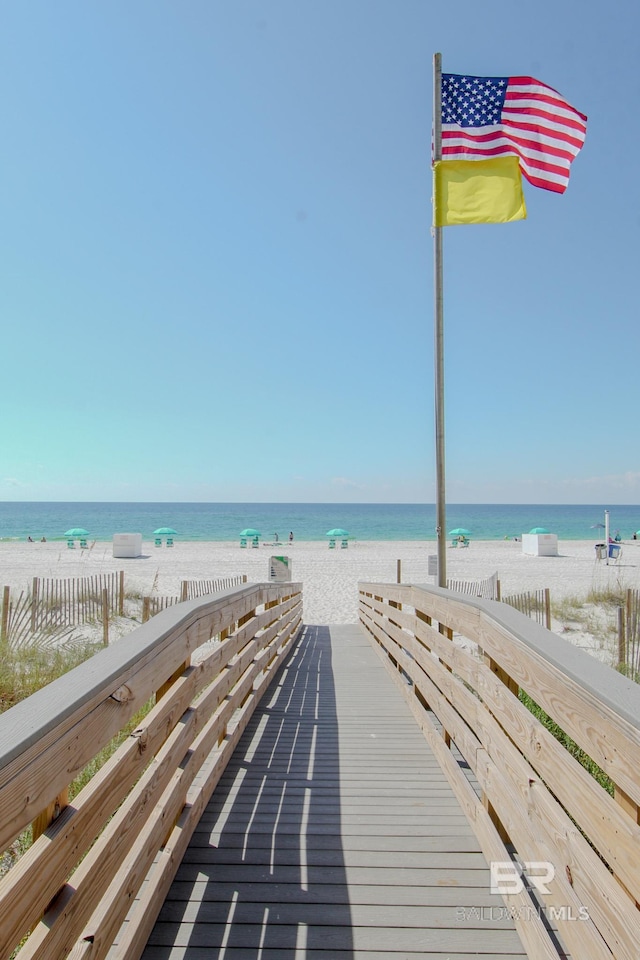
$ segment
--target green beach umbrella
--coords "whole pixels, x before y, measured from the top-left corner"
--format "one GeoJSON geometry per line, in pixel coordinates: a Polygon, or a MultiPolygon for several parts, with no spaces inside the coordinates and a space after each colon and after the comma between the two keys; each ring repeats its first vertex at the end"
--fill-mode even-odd
{"type": "Polygon", "coordinates": [[[531,534],[548,534],[549,532],[546,528],[538,527],[534,527],[528,532],[531,534]]]}
{"type": "Polygon", "coordinates": [[[240,532],[240,537],[257,537],[261,536],[261,532],[253,528],[247,528],[240,532]]]}
{"type": "Polygon", "coordinates": [[[170,535],[175,535],[177,532],[172,528],[166,527],[162,527],[154,531],[154,536],[170,535]]]}
{"type": "Polygon", "coordinates": [[[89,535],[88,531],[83,528],[72,528],[65,532],[64,536],[72,538],[83,538],[89,535]]]}
{"type": "Polygon", "coordinates": [[[341,528],[334,528],[326,533],[326,536],[333,537],[349,537],[349,532],[341,528]]]}
{"type": "Polygon", "coordinates": [[[456,528],[448,532],[450,536],[471,536],[471,532],[464,528],[456,528]]]}

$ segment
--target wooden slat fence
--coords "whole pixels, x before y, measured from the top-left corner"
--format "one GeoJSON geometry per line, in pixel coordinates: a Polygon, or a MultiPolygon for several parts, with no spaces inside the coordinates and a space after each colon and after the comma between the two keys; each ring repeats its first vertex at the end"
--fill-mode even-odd
{"type": "Polygon", "coordinates": [[[479,598],[500,600],[500,583],[497,572],[486,578],[480,580],[470,581],[454,579],[447,579],[447,589],[459,593],[479,598]]]}
{"type": "Polygon", "coordinates": [[[193,599],[212,594],[235,587],[247,582],[247,575],[236,575],[229,577],[204,580],[184,581],[181,582],[181,599],[186,600],[193,599]]]}
{"type": "Polygon", "coordinates": [[[637,960],[640,937],[640,729],[640,687],[506,604],[462,596],[440,588],[376,583],[360,583],[360,618],[377,650],[404,695],[471,822],[487,859],[498,866],[495,876],[531,960],[570,956],[592,960],[637,960]],[[601,769],[598,779],[577,760],[572,747],[547,728],[544,714],[601,769]],[[541,718],[528,706],[532,701],[543,714],[541,718]]]}
{"type": "Polygon", "coordinates": [[[0,632],[0,641],[14,644],[25,642],[28,636],[39,634],[57,634],[83,624],[103,621],[106,609],[108,615],[122,614],[124,598],[124,571],[72,579],[34,578],[29,590],[20,592],[17,600],[12,598],[10,586],[4,586],[0,632]]]}
{"type": "Polygon", "coordinates": [[[550,595],[549,588],[544,588],[540,590],[525,592],[504,597],[501,598],[504,603],[508,604],[527,616],[539,623],[547,629],[551,631],[551,618],[550,595]]]}
{"type": "Polygon", "coordinates": [[[151,596],[143,597],[142,616],[142,623],[146,622],[152,617],[171,606],[184,601],[210,595],[239,586],[248,581],[246,575],[235,575],[231,577],[212,580],[182,581],[181,586],[180,596],[151,596]]]}
{"type": "Polygon", "coordinates": [[[618,663],[625,666],[629,675],[636,680],[640,680],[640,591],[633,589],[627,589],[625,606],[618,609],[618,663]]]}
{"type": "Polygon", "coordinates": [[[0,881],[0,960],[8,960],[20,942],[19,960],[104,960],[132,960],[139,957],[193,831],[252,714],[297,639],[302,617],[302,584],[253,584],[204,600],[188,601],[164,612],[131,633],[125,642],[109,647],[0,716],[0,852],[7,850],[17,836],[46,810],[44,832],[0,881]],[[140,724],[68,806],[65,794],[70,783],[155,694],[155,705],[140,724]],[[189,659],[200,646],[205,656],[192,666],[189,659]],[[210,638],[224,633],[224,641],[207,650],[210,638]]]}
{"type": "Polygon", "coordinates": [[[180,602],[180,597],[176,596],[148,596],[143,598],[142,605],[142,623],[146,623],[148,620],[164,610],[180,602]]]}

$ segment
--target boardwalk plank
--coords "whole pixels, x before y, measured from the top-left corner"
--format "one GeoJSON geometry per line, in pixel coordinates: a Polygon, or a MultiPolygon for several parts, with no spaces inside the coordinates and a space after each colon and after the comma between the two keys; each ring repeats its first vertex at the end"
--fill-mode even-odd
{"type": "Polygon", "coordinates": [[[192,839],[144,953],[143,960],[242,960],[259,956],[262,960],[369,960],[466,959],[477,956],[519,960],[526,956],[501,900],[490,894],[488,865],[446,779],[398,691],[393,687],[360,626],[305,628],[305,636],[281,672],[265,706],[256,711],[192,839]]]}

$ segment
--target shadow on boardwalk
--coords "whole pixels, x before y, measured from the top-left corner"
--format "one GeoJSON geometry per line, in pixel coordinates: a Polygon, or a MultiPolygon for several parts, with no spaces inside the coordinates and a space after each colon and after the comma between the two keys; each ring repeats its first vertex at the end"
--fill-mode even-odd
{"type": "Polygon", "coordinates": [[[264,706],[256,711],[195,833],[144,955],[144,960],[259,957],[291,958],[314,949],[327,950],[325,924],[329,919],[333,932],[332,954],[346,960],[352,956],[351,920],[340,827],[338,726],[329,631],[326,627],[305,627],[305,634],[288,660],[264,706]]]}

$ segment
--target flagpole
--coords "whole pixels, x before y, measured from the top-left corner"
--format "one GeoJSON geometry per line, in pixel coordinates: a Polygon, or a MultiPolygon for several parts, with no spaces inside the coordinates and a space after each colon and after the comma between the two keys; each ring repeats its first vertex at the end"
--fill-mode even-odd
{"type": "MultiPolygon", "coordinates": [[[[444,350],[443,321],[443,246],[442,227],[433,226],[434,244],[434,315],[435,413],[436,469],[436,519],[438,574],[438,586],[446,588],[446,516],[444,418],[444,350]]],[[[433,61],[434,70],[433,95],[433,159],[438,162],[442,157],[441,88],[441,53],[435,53],[433,61]]],[[[435,203],[435,184],[434,186],[434,205],[435,203]]]]}

